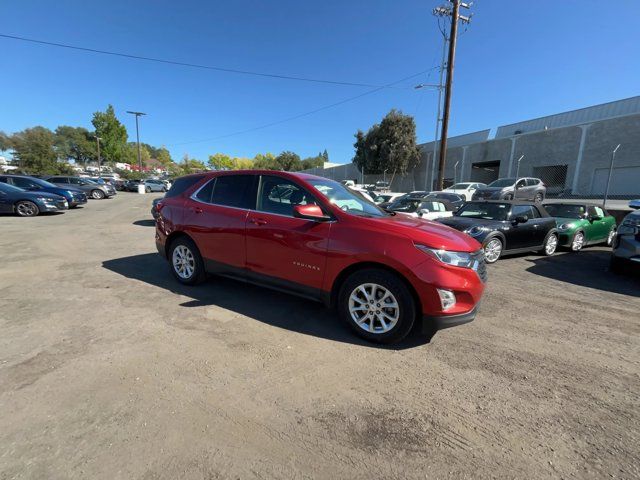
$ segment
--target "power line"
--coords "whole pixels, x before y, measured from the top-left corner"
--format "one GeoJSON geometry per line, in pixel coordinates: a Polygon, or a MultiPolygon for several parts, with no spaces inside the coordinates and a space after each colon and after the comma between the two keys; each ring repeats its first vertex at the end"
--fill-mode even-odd
{"type": "Polygon", "coordinates": [[[132,59],[178,66],[210,70],[221,72],[252,76],[304,82],[348,86],[375,88],[394,88],[393,84],[385,85],[378,85],[365,83],[338,81],[286,75],[227,68],[216,66],[184,62],[130,54],[71,45],[0,33],[0,38],[4,38],[37,44],[86,52],[132,59]]]}
{"type": "Polygon", "coordinates": [[[340,101],[327,105],[312,110],[276,121],[247,129],[211,138],[206,139],[169,144],[166,146],[177,146],[208,142],[252,132],[291,121],[318,113],[325,110],[356,100],[363,97],[393,86],[431,71],[440,67],[436,66],[385,85],[373,89],[358,95],[344,99],[340,101]]]}

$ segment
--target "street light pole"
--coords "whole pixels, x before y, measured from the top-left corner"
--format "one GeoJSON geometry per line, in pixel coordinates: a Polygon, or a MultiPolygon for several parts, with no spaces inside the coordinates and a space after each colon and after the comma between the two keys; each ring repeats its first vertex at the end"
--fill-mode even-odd
{"type": "Polygon", "coordinates": [[[141,149],[140,151],[139,129],[138,119],[140,115],[141,116],[146,115],[146,113],[140,112],[130,111],[125,112],[130,114],[135,115],[136,128],[137,146],[137,151],[138,161],[139,171],[142,172],[141,149]]]}
{"type": "Polygon", "coordinates": [[[612,152],[610,165],[608,177],[603,202],[603,210],[605,207],[608,196],[613,167],[614,163],[615,155],[618,149],[620,148],[621,144],[618,144],[614,149],[612,152]]]}
{"type": "Polygon", "coordinates": [[[520,156],[517,161],[516,177],[516,181],[519,177],[519,173],[520,163],[522,159],[523,159],[525,155],[524,154],[520,156]]]}
{"type": "Polygon", "coordinates": [[[100,141],[102,140],[101,137],[96,136],[97,153],[98,171],[98,177],[101,177],[101,166],[100,147],[100,141]]]}

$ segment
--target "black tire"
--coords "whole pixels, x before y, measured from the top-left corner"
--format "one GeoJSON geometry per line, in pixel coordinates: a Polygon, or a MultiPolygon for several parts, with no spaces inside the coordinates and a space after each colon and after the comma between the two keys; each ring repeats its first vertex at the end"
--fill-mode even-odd
{"type": "Polygon", "coordinates": [[[504,248],[504,243],[500,237],[494,236],[485,240],[482,246],[484,254],[485,263],[490,264],[497,262],[501,256],[503,252],[504,248]],[[499,243],[499,250],[496,257],[495,253],[497,247],[497,243],[499,243]],[[490,252],[489,257],[487,257],[487,252],[490,252]]]}
{"type": "Polygon", "coordinates": [[[544,201],[544,197],[543,193],[539,192],[534,196],[534,202],[537,203],[541,203],[544,201]]]}
{"type": "Polygon", "coordinates": [[[147,193],[151,193],[151,188],[147,186],[146,188],[145,186],[145,192],[147,193]]]}
{"type": "Polygon", "coordinates": [[[168,254],[168,258],[172,273],[179,282],[185,285],[195,285],[202,282],[206,279],[206,273],[201,255],[195,243],[189,237],[179,237],[171,243],[168,254]],[[193,269],[191,275],[180,274],[178,268],[174,262],[174,252],[179,248],[186,249],[191,253],[193,262],[188,262],[193,269]]]}
{"type": "Polygon", "coordinates": [[[570,246],[570,250],[573,252],[577,252],[579,251],[584,247],[586,239],[585,235],[583,231],[577,231],[574,235],[571,242],[570,246]],[[581,236],[582,240],[581,242],[577,240],[579,240],[579,236],[581,236]]]}
{"type": "Polygon", "coordinates": [[[380,269],[371,268],[356,271],[345,280],[339,291],[337,307],[341,319],[348,324],[355,333],[368,341],[383,344],[397,343],[407,336],[414,324],[416,317],[416,303],[409,289],[400,277],[390,272],[380,269]],[[351,296],[356,293],[357,288],[373,284],[377,286],[376,293],[371,290],[367,294],[378,295],[380,303],[374,303],[369,307],[364,296],[360,302],[360,306],[365,305],[373,310],[368,314],[376,315],[376,307],[378,316],[387,312],[397,316],[395,323],[390,329],[385,331],[382,323],[378,320],[370,320],[369,324],[360,326],[350,311],[351,296]],[[382,295],[385,290],[392,295],[386,300],[395,300],[396,308],[385,308],[382,295]],[[365,326],[373,331],[365,330],[365,326]],[[375,332],[376,328],[380,329],[380,332],[375,332]]]}
{"type": "Polygon", "coordinates": [[[513,194],[507,194],[504,196],[504,200],[513,200],[513,194]]]}
{"type": "Polygon", "coordinates": [[[105,194],[102,190],[96,189],[95,189],[90,192],[91,199],[92,198],[98,200],[104,199],[105,198],[105,194]]]}
{"type": "Polygon", "coordinates": [[[548,256],[552,256],[557,251],[558,243],[558,234],[551,232],[553,233],[548,234],[545,240],[543,249],[539,252],[543,255],[548,256]],[[554,241],[555,238],[555,246],[551,246],[554,241]]]}
{"type": "Polygon", "coordinates": [[[15,204],[14,209],[15,213],[19,216],[24,217],[33,217],[37,216],[40,212],[38,206],[34,202],[28,201],[20,201],[15,204]]]}

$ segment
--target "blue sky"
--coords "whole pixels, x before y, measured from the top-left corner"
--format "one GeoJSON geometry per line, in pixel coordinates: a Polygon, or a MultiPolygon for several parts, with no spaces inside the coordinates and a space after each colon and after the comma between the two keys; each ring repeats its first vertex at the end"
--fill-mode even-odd
{"type": "MultiPolygon", "coordinates": [[[[297,120],[238,135],[226,135],[278,121],[365,93],[371,88],[288,81],[159,64],[42,46],[0,38],[2,73],[0,77],[0,130],[12,132],[39,124],[53,129],[60,124],[90,126],[91,113],[111,103],[135,140],[134,121],[123,112],[137,109],[150,114],[141,120],[141,141],[168,147],[176,160],[184,154],[203,159],[216,151],[249,158],[260,152],[291,150],[305,157],[327,149],[333,162],[350,162],[353,152],[353,135],[358,128],[366,130],[394,107],[415,116],[419,142],[433,140],[437,93],[409,88],[386,89],[297,120]]],[[[443,2],[427,0],[327,0],[322,2],[280,1],[124,1],[94,2],[63,0],[3,0],[0,4],[0,33],[117,52],[237,69],[341,81],[384,85],[438,65],[442,39],[430,10],[443,2]]],[[[640,2],[633,0],[606,2],[599,0],[476,0],[472,24],[459,39],[450,134],[455,135],[640,94],[640,2]]],[[[423,82],[436,83],[437,71],[400,83],[400,88],[423,82]]]]}

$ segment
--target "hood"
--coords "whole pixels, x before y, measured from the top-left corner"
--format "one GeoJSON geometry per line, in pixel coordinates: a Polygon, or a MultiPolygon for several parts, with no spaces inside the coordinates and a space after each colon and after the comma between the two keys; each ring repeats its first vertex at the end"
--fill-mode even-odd
{"type": "Polygon", "coordinates": [[[393,216],[367,219],[371,222],[378,228],[392,231],[396,233],[401,233],[415,242],[423,244],[433,248],[441,248],[454,251],[460,251],[471,252],[479,250],[481,246],[476,240],[469,236],[437,222],[411,216],[407,214],[399,213],[393,216]]]}
{"type": "Polygon", "coordinates": [[[487,227],[496,228],[505,224],[501,221],[481,219],[457,216],[442,218],[437,221],[460,231],[465,231],[469,229],[474,226],[478,225],[487,227]]]}

